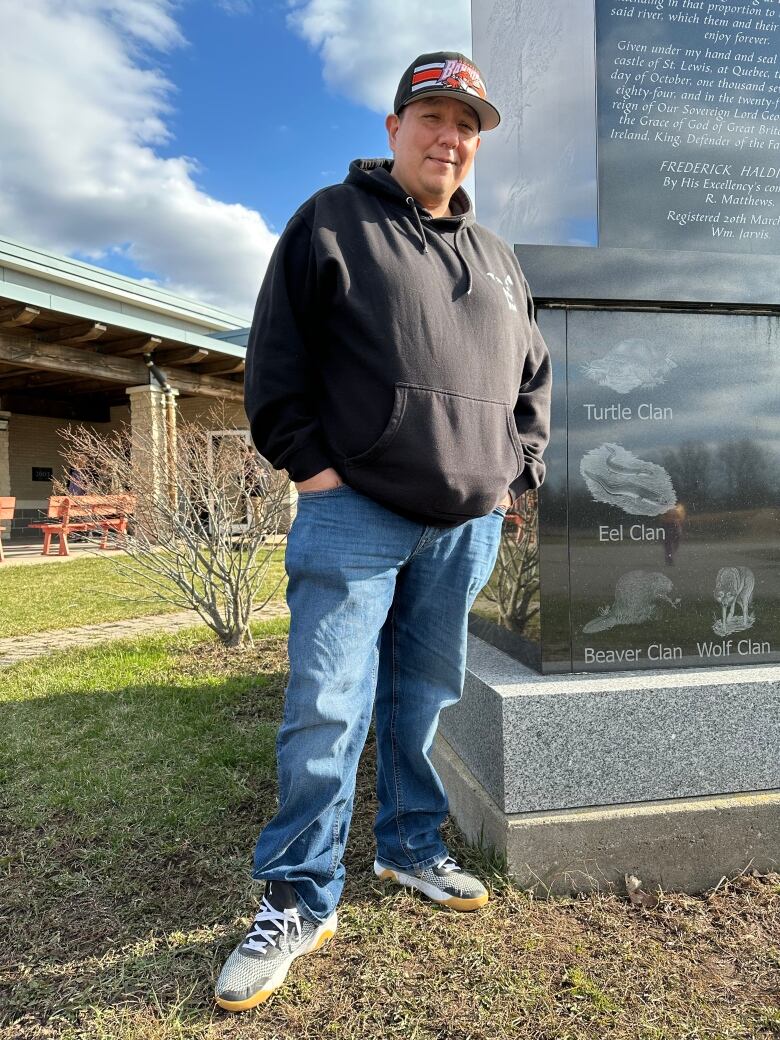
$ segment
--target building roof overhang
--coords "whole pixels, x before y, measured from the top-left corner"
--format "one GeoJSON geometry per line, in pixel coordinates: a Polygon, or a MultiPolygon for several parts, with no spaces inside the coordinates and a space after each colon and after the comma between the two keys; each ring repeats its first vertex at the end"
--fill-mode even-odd
{"type": "Polygon", "coordinates": [[[20,393],[89,395],[112,387],[121,399],[125,387],[150,381],[149,359],[164,373],[169,383],[182,393],[241,400],[247,328],[243,319],[130,279],[81,263],[0,240],[0,397],[20,393]]]}

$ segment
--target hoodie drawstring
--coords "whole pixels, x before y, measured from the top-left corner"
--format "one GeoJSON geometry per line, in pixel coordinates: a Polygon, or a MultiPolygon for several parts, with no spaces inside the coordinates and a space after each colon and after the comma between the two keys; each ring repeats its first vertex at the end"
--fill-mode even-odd
{"type": "Polygon", "coordinates": [[[422,243],[422,252],[427,254],[428,250],[427,240],[425,236],[424,229],[415,200],[412,196],[407,196],[405,202],[409,205],[416,220],[416,224],[422,243]]]}
{"type": "MultiPolygon", "coordinates": [[[[459,248],[458,237],[463,228],[463,223],[459,223],[454,235],[454,250],[460,261],[466,273],[467,279],[467,284],[466,295],[471,295],[473,284],[473,278],[471,268],[459,248]]],[[[419,212],[415,199],[411,196],[407,196],[405,201],[414,215],[417,229],[421,240],[423,254],[428,253],[428,245],[424,227],[419,212]]]]}
{"type": "Polygon", "coordinates": [[[465,269],[467,274],[467,287],[466,294],[470,296],[473,286],[473,278],[471,269],[468,263],[459,249],[458,244],[458,237],[463,227],[462,222],[456,229],[454,237],[454,249],[465,269]]]}

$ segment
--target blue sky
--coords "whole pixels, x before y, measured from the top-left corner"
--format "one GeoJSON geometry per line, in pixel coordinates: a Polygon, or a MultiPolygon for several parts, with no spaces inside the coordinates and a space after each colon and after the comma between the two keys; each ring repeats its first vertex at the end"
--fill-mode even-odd
{"type": "Polygon", "coordinates": [[[247,318],[280,229],[301,202],[314,191],[345,176],[349,160],[359,155],[387,154],[383,122],[400,75],[413,56],[431,48],[466,50],[470,47],[470,0],[452,0],[422,10],[411,0],[265,0],[2,0],[4,33],[0,36],[0,236],[51,252],[72,256],[152,282],[247,318]]]}
{"type": "Polygon", "coordinates": [[[197,156],[202,166],[197,178],[207,192],[223,200],[242,202],[260,212],[274,230],[280,231],[302,200],[322,186],[344,178],[349,161],[359,155],[388,154],[381,115],[324,85],[322,63],[317,53],[287,26],[288,9],[283,3],[270,3],[239,14],[229,15],[206,0],[198,0],[183,7],[178,21],[190,45],[172,52],[166,64],[169,77],[178,87],[177,110],[169,123],[175,135],[166,151],[197,156]]]}
{"type": "MultiPolygon", "coordinates": [[[[74,257],[159,285],[247,320],[279,232],[300,203],[319,188],[343,179],[352,158],[388,154],[383,122],[402,72],[415,55],[437,49],[471,52],[471,0],[392,0],[199,0],[2,0],[4,33],[0,36],[0,238],[74,257]]],[[[477,172],[493,169],[479,198],[478,215],[515,242],[593,240],[592,170],[580,168],[591,132],[581,114],[583,91],[573,72],[588,52],[590,0],[478,0],[485,58],[495,61],[486,79],[506,118],[483,142],[477,172]],[[561,199],[571,212],[561,224],[561,199]]]]}

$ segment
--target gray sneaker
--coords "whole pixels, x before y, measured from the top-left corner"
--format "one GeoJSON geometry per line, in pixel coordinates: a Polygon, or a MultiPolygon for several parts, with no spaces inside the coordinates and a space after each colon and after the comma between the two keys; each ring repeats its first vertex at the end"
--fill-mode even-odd
{"type": "Polygon", "coordinates": [[[436,864],[418,872],[405,873],[395,868],[385,866],[374,860],[374,871],[379,880],[392,880],[401,885],[416,889],[434,901],[459,911],[473,911],[485,905],[489,898],[487,890],[477,878],[464,871],[451,856],[446,856],[436,864]]]}
{"type": "Polygon", "coordinates": [[[283,982],[294,959],[319,948],[336,933],[338,916],[335,911],[324,923],[316,924],[299,915],[294,887],[283,881],[267,882],[262,904],[247,935],[231,954],[223,966],[215,988],[215,998],[218,1005],[230,1011],[238,1012],[250,1009],[264,1002],[283,982]]]}

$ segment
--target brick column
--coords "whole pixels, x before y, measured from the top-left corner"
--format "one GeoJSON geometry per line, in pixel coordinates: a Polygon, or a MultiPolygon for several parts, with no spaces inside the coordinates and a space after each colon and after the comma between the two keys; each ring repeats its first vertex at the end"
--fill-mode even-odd
{"type": "Polygon", "coordinates": [[[175,401],[172,408],[166,398],[171,398],[157,386],[147,384],[127,388],[126,392],[130,399],[131,433],[131,459],[133,468],[146,474],[145,485],[152,487],[155,495],[163,496],[172,494],[174,477],[171,471],[175,456],[175,440],[176,420],[175,397],[178,391],[171,391],[175,401]]]}
{"type": "Polygon", "coordinates": [[[7,497],[11,495],[10,472],[9,431],[8,427],[11,416],[11,412],[7,411],[0,411],[0,497],[7,497]]]}

